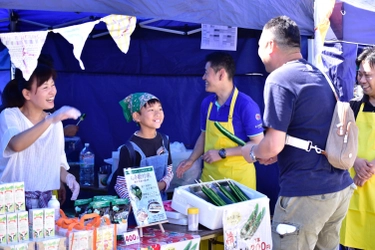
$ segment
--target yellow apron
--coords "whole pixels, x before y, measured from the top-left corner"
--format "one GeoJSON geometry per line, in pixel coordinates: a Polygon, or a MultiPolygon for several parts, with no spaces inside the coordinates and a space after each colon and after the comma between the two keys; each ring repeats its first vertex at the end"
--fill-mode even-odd
{"type": "MultiPolygon", "coordinates": [[[[256,176],[254,164],[250,164],[241,156],[228,156],[225,158],[210,164],[205,162],[201,177],[202,181],[212,181],[209,175],[213,177],[216,180],[227,178],[230,178],[255,190],[256,188],[256,176]]],[[[205,144],[204,153],[211,149],[231,148],[238,146],[238,145],[225,136],[215,127],[214,122],[209,120],[210,115],[213,103],[210,103],[206,120],[206,125],[205,144]]],[[[234,133],[234,130],[232,122],[234,108],[238,94],[237,88],[235,88],[230,107],[228,118],[228,122],[220,122],[221,125],[232,133],[234,133]]]]}
{"type": "MultiPolygon", "coordinates": [[[[368,250],[375,249],[375,176],[373,176],[361,187],[359,187],[355,190],[351,199],[348,212],[342,224],[340,235],[340,243],[345,246],[368,250]]],[[[360,109],[360,111],[357,116],[356,123],[359,129],[358,144],[358,157],[371,161],[375,158],[375,112],[362,112],[364,106],[363,102],[360,109]]],[[[353,178],[355,175],[355,171],[353,167],[349,171],[353,178]]]]}

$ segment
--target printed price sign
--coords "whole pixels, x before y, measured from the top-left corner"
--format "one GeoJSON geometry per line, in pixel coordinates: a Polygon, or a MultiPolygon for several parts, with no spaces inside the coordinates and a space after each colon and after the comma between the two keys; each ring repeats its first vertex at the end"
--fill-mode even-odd
{"type": "Polygon", "coordinates": [[[126,179],[127,187],[129,194],[130,201],[132,206],[135,218],[138,226],[143,227],[156,223],[162,223],[167,221],[167,218],[157,182],[154,170],[152,166],[146,166],[148,167],[133,168],[124,169],[124,175],[126,179]]]}
{"type": "Polygon", "coordinates": [[[126,232],[123,234],[126,246],[127,245],[135,244],[140,242],[140,238],[138,232],[138,230],[133,230],[135,231],[126,232]]]}

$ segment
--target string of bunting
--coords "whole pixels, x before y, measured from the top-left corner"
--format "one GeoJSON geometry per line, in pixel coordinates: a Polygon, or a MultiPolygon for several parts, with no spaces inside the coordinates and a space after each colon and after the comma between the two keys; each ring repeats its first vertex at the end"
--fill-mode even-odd
{"type": "Polygon", "coordinates": [[[79,62],[81,69],[85,69],[84,65],[80,57],[87,38],[92,31],[95,25],[102,21],[106,23],[107,29],[121,51],[126,54],[128,51],[130,43],[130,37],[136,26],[136,17],[121,15],[110,15],[97,20],[77,25],[45,31],[19,32],[8,33],[0,34],[1,42],[8,48],[11,60],[15,67],[21,70],[24,78],[28,81],[37,65],[37,60],[40,55],[41,51],[46,39],[48,32],[60,33],[69,43],[73,45],[73,53],[75,57],[79,62]]]}

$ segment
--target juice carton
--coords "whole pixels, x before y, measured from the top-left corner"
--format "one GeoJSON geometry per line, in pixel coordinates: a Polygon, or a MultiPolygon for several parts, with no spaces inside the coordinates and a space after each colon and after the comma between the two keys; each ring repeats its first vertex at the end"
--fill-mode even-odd
{"type": "Polygon", "coordinates": [[[5,210],[6,206],[5,201],[5,186],[4,184],[0,184],[0,214],[5,214],[6,211],[5,210]]]}
{"type": "Polygon", "coordinates": [[[4,214],[0,214],[0,244],[5,244],[7,243],[6,232],[6,222],[7,224],[6,215],[4,214]]]}
{"type": "Polygon", "coordinates": [[[17,218],[17,213],[8,213],[6,214],[7,220],[7,240],[8,244],[11,243],[18,242],[18,237],[17,218]]]}
{"type": "Polygon", "coordinates": [[[30,209],[29,211],[29,215],[30,233],[30,237],[34,239],[44,238],[44,209],[30,209]]]}
{"type": "Polygon", "coordinates": [[[6,213],[10,212],[14,212],[14,187],[13,183],[6,183],[2,185],[4,185],[5,203],[5,211],[6,213]]]}
{"type": "Polygon", "coordinates": [[[26,210],[25,203],[25,191],[24,182],[15,182],[14,184],[13,182],[14,188],[14,197],[15,211],[24,211],[26,210]]]}
{"type": "Polygon", "coordinates": [[[44,233],[45,237],[48,237],[55,236],[55,209],[53,208],[44,208],[44,233]]]}
{"type": "Polygon", "coordinates": [[[24,241],[29,240],[29,229],[28,216],[28,212],[26,211],[19,211],[21,212],[17,212],[18,224],[18,237],[19,241],[24,241]]]}

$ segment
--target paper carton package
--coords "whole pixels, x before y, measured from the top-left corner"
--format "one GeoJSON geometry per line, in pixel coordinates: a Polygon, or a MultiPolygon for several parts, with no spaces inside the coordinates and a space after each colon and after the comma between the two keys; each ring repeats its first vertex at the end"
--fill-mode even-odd
{"type": "Polygon", "coordinates": [[[17,211],[24,211],[26,210],[25,203],[25,191],[24,182],[15,182],[14,184],[13,182],[14,188],[14,210],[17,211]]]}
{"type": "Polygon", "coordinates": [[[30,238],[35,239],[44,238],[44,209],[30,209],[29,212],[29,216],[30,234],[30,238]]]}
{"type": "Polygon", "coordinates": [[[5,184],[0,184],[0,214],[5,214],[6,210],[5,197],[5,184]]]}
{"type": "Polygon", "coordinates": [[[5,214],[0,214],[0,244],[5,244],[7,243],[6,232],[7,234],[6,229],[6,225],[7,221],[6,216],[5,214]]]}
{"type": "Polygon", "coordinates": [[[29,240],[29,228],[28,215],[28,211],[19,211],[18,213],[17,211],[18,229],[18,240],[21,241],[25,241],[29,240]]]}
{"type": "Polygon", "coordinates": [[[0,250],[35,250],[35,243],[31,241],[25,241],[27,242],[22,242],[7,244],[0,244],[0,250]]]}
{"type": "MultiPolygon", "coordinates": [[[[199,208],[199,223],[208,228],[212,230],[218,229],[223,227],[223,212],[227,207],[236,206],[236,203],[231,204],[224,206],[216,206],[209,202],[207,197],[202,194],[201,188],[201,184],[194,184],[190,185],[181,186],[175,189],[174,192],[171,205],[173,209],[187,216],[187,210],[191,207],[195,207],[199,208]]],[[[242,203],[249,203],[247,204],[255,203],[259,200],[264,200],[269,203],[268,197],[261,193],[247,187],[233,180],[230,180],[238,186],[246,195],[250,200],[241,202],[242,203]]],[[[227,186],[228,180],[216,180],[218,181],[207,182],[203,183],[210,187],[214,187],[216,186],[215,182],[219,183],[220,185],[227,186]]],[[[268,214],[270,209],[267,209],[268,214]]]]}
{"type": "Polygon", "coordinates": [[[53,208],[44,208],[44,236],[47,237],[55,236],[55,209],[53,208]]]}
{"type": "Polygon", "coordinates": [[[68,249],[82,250],[91,249],[95,249],[93,248],[94,242],[94,234],[93,230],[86,230],[78,231],[74,229],[70,232],[68,234],[67,229],[61,230],[60,229],[56,231],[57,236],[58,235],[62,235],[60,236],[68,235],[66,243],[66,247],[68,247],[68,249]]]}
{"type": "Polygon", "coordinates": [[[6,227],[7,225],[7,241],[8,245],[10,243],[18,242],[18,231],[17,222],[18,218],[17,217],[17,213],[13,212],[15,213],[8,213],[6,214],[7,222],[6,227]]]}
{"type": "Polygon", "coordinates": [[[67,249],[66,244],[66,237],[58,236],[54,236],[52,237],[45,238],[43,239],[39,239],[35,240],[35,249],[38,250],[47,250],[51,249],[58,250],[65,250],[67,249]]]}
{"type": "Polygon", "coordinates": [[[4,185],[5,203],[5,211],[6,213],[10,212],[14,212],[14,187],[13,183],[6,183],[2,185],[4,185]]]}

